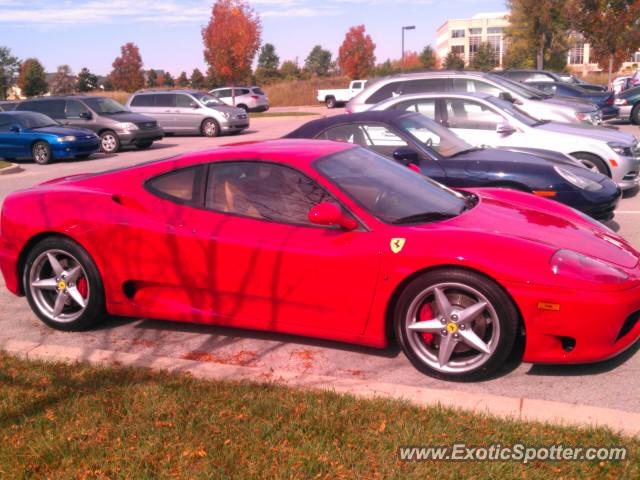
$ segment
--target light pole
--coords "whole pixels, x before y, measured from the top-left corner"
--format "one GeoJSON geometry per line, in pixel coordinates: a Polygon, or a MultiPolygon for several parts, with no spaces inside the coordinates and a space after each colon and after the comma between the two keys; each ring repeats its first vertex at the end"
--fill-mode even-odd
{"type": "Polygon", "coordinates": [[[405,30],[413,30],[417,27],[413,26],[402,26],[402,45],[401,66],[401,71],[404,71],[404,61],[405,53],[404,38],[405,30]]]}

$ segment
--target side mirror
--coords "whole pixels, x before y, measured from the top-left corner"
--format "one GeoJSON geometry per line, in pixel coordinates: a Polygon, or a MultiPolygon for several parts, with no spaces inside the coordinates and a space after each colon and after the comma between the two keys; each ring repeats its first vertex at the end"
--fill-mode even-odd
{"type": "Polygon", "coordinates": [[[407,166],[410,164],[418,164],[420,161],[420,156],[416,151],[409,147],[400,147],[394,151],[392,155],[394,160],[407,166]]]}
{"type": "Polygon", "coordinates": [[[20,125],[16,124],[12,124],[9,129],[9,131],[15,133],[19,133],[21,132],[21,128],[20,125]]]}
{"type": "Polygon", "coordinates": [[[508,92],[500,92],[499,94],[499,98],[503,100],[507,101],[511,103],[515,103],[515,100],[513,96],[508,92]]]}
{"type": "Polygon", "coordinates": [[[86,120],[90,120],[92,119],[92,115],[91,112],[85,111],[86,112],[81,112],[79,115],[80,118],[86,120]]]}
{"type": "Polygon", "coordinates": [[[498,135],[507,136],[512,134],[516,132],[515,128],[510,125],[510,124],[506,122],[501,122],[503,123],[499,123],[496,127],[496,132],[498,135]]]}
{"type": "Polygon", "coordinates": [[[339,226],[344,229],[350,231],[357,228],[357,222],[352,218],[344,214],[338,206],[332,203],[325,202],[317,205],[311,208],[308,214],[309,220],[314,224],[326,226],[339,226]]]}

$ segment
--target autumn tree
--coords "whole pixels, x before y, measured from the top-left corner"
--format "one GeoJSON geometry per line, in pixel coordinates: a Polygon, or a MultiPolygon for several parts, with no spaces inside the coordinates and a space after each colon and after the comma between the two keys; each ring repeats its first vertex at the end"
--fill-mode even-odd
{"type": "Polygon", "coordinates": [[[632,55],[640,46],[640,0],[619,0],[615,1],[593,0],[572,0],[569,4],[571,23],[575,30],[581,33],[584,40],[590,44],[591,57],[596,59],[599,65],[608,71],[608,83],[611,82],[612,72],[620,67],[621,63],[632,55]]]}
{"type": "Polygon", "coordinates": [[[283,78],[288,80],[297,79],[300,77],[300,70],[297,64],[292,61],[288,60],[283,62],[280,68],[280,74],[283,78]]]}
{"type": "Polygon", "coordinates": [[[479,45],[477,50],[475,54],[471,60],[469,65],[471,69],[476,70],[488,72],[494,69],[496,65],[496,61],[495,50],[488,42],[484,42],[479,45]]]}
{"type": "Polygon", "coordinates": [[[205,79],[203,74],[202,73],[199,69],[195,68],[192,73],[190,79],[190,83],[192,88],[198,90],[204,88],[205,79]]]}
{"type": "Polygon", "coordinates": [[[143,64],[141,56],[138,47],[133,43],[129,42],[121,47],[121,56],[116,58],[112,64],[113,68],[110,77],[112,83],[115,89],[130,92],[136,91],[144,86],[144,76],[142,68],[143,64]]]}
{"type": "Polygon", "coordinates": [[[188,87],[189,85],[189,80],[185,71],[182,71],[178,78],[177,83],[179,87],[184,88],[188,87]]]}
{"type": "Polygon", "coordinates": [[[352,26],[345,36],[344,40],[339,50],[339,64],[341,69],[344,74],[352,79],[362,79],[367,77],[373,70],[375,63],[375,57],[374,52],[376,47],[370,36],[366,34],[364,25],[353,27],[352,26]]]}
{"type": "Polygon", "coordinates": [[[436,68],[437,64],[437,58],[435,53],[431,45],[426,45],[422,51],[419,56],[419,60],[423,68],[428,69],[432,69],[436,68]]]}
{"type": "Polygon", "coordinates": [[[535,58],[536,69],[542,69],[546,66],[555,69],[562,69],[566,63],[566,55],[568,48],[568,22],[566,0],[507,0],[507,5],[511,11],[509,18],[510,25],[505,30],[505,34],[514,48],[524,49],[531,56],[535,58]]]}
{"type": "Polygon", "coordinates": [[[15,76],[18,72],[20,68],[20,64],[19,59],[11,54],[11,50],[6,47],[0,47],[0,100],[6,100],[8,89],[13,85],[15,76]]]}
{"type": "Polygon", "coordinates": [[[149,88],[155,88],[158,84],[158,76],[156,70],[152,69],[147,72],[146,79],[146,87],[149,88]]]}
{"type": "Polygon", "coordinates": [[[332,55],[330,51],[322,48],[320,45],[315,45],[305,60],[304,68],[312,75],[319,76],[328,76],[331,66],[332,55]]]}
{"type": "Polygon", "coordinates": [[[407,51],[402,58],[393,62],[393,67],[395,71],[408,71],[406,72],[421,70],[423,67],[421,62],[420,57],[417,52],[407,51]]]}
{"type": "Polygon", "coordinates": [[[266,43],[260,51],[255,75],[260,83],[267,83],[279,77],[279,73],[278,69],[280,62],[279,56],[276,53],[274,45],[270,43],[266,43]]]}
{"type": "Polygon", "coordinates": [[[48,85],[46,81],[44,68],[38,60],[34,58],[28,58],[21,65],[17,83],[21,90],[22,94],[27,97],[31,97],[41,95],[47,92],[48,89],[48,85]]]}
{"type": "Polygon", "coordinates": [[[94,74],[87,68],[83,67],[78,74],[77,77],[76,87],[79,92],[88,92],[94,90],[98,87],[98,77],[94,74]]]}
{"type": "Polygon", "coordinates": [[[163,83],[162,85],[166,87],[173,87],[175,86],[175,82],[171,74],[172,73],[167,72],[164,74],[163,83]]]}
{"type": "Polygon", "coordinates": [[[443,63],[443,69],[448,70],[463,70],[465,66],[465,63],[462,57],[450,50],[446,56],[443,63]]]}
{"type": "MultiPolygon", "coordinates": [[[[256,13],[242,0],[217,0],[213,5],[211,18],[207,26],[202,29],[202,35],[204,46],[204,57],[210,68],[223,82],[233,84],[250,77],[252,63],[260,45],[261,39],[261,22],[256,13]]],[[[232,101],[235,105],[235,96],[232,101]]]]}
{"type": "Polygon", "coordinates": [[[53,95],[63,95],[72,93],[75,89],[75,79],[69,66],[70,65],[59,65],[56,72],[51,79],[50,84],[50,90],[53,95]]]}

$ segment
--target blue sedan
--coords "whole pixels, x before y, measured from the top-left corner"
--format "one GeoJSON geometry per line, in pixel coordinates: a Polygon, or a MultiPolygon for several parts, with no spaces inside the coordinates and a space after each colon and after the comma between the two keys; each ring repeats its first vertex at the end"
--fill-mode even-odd
{"type": "Polygon", "coordinates": [[[11,112],[0,112],[0,157],[10,160],[17,158],[32,158],[37,164],[48,164],[52,159],[65,158],[74,158],[85,159],[100,149],[99,138],[94,132],[86,129],[64,127],[46,115],[34,112],[11,112]]]}

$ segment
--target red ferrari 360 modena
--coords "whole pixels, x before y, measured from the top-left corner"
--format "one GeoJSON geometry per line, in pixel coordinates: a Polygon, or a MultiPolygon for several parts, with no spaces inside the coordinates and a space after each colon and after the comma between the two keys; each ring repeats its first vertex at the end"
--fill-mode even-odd
{"type": "Polygon", "coordinates": [[[25,294],[34,312],[46,325],[66,331],[87,328],[108,314],[203,323],[291,333],[381,347],[395,337],[412,363],[424,373],[446,379],[472,379],[496,373],[512,350],[517,336],[525,335],[524,361],[573,363],[605,360],[633,345],[640,335],[640,254],[618,235],[568,207],[527,194],[503,189],[453,191],[368,150],[348,144],[297,140],[281,140],[219,148],[99,174],[62,178],[10,195],[4,202],[1,221],[0,264],[8,288],[17,295],[25,294]]]}

